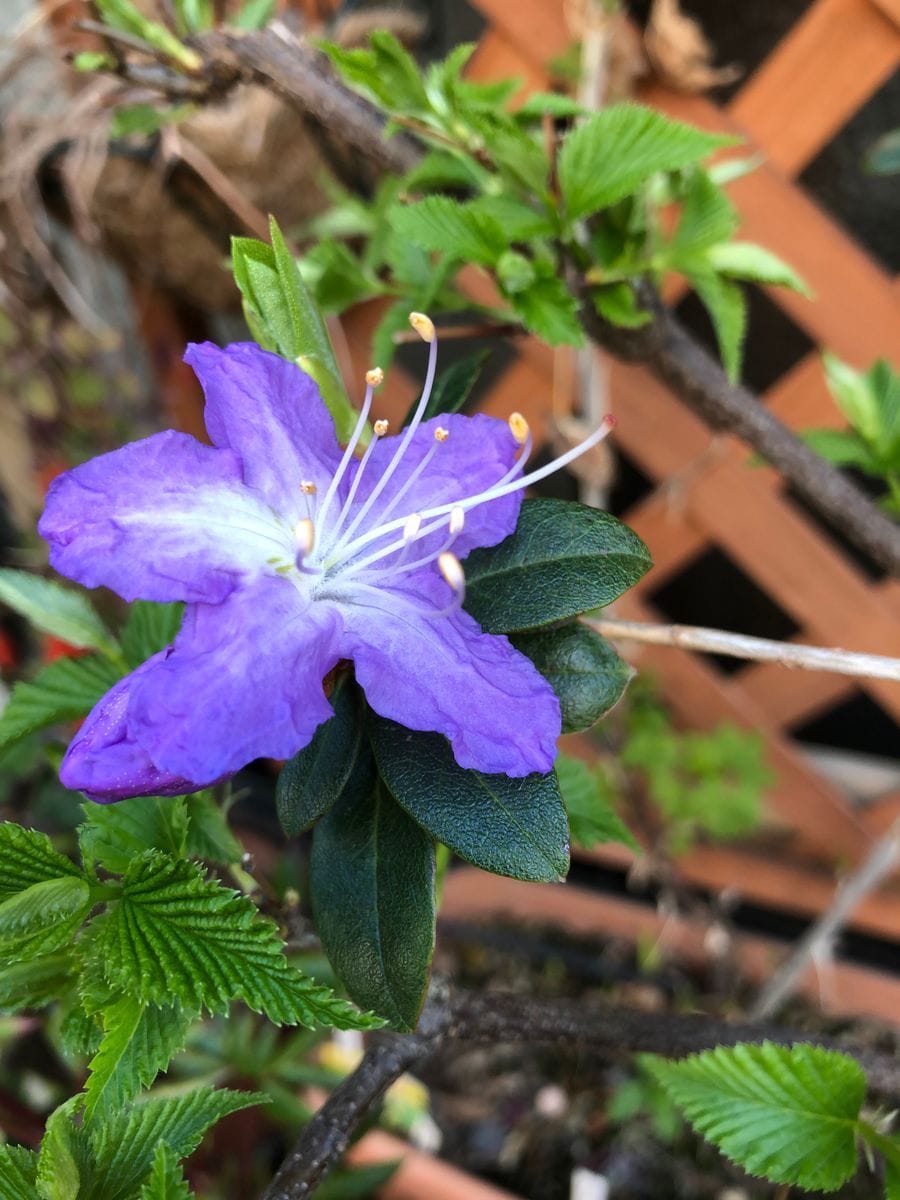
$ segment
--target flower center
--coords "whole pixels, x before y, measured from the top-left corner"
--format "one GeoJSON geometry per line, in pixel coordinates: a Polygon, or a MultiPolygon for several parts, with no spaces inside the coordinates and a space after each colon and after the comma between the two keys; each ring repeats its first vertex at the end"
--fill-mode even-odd
{"type": "Polygon", "coordinates": [[[430,348],[424,387],[412,418],[384,471],[354,513],[355,501],[376,446],[388,432],[388,421],[373,422],[373,436],[360,461],[339,512],[334,513],[341,485],[366,427],[376,387],[384,380],[381,368],[374,368],[366,374],[366,391],[359,417],[336,472],[319,504],[314,483],[303,481],[299,486],[306,502],[306,516],[295,524],[296,570],[306,578],[313,597],[364,603],[386,585],[400,582],[408,574],[434,564],[453,594],[447,608],[417,608],[418,615],[443,616],[461,607],[465,594],[464,570],[452,548],[464,527],[466,512],[520,490],[551,475],[597,445],[612,429],[615,418],[606,415],[597,429],[577,445],[539,469],[524,473],[534,442],[527,422],[521,414],[513,413],[507,421],[512,435],[521,449],[514,466],[487,488],[420,511],[403,511],[403,502],[449,439],[449,429],[436,427],[433,443],[389,499],[379,505],[387,486],[400,468],[426,412],[435,379],[438,344],[434,325],[425,314],[411,313],[410,322],[430,348]]]}

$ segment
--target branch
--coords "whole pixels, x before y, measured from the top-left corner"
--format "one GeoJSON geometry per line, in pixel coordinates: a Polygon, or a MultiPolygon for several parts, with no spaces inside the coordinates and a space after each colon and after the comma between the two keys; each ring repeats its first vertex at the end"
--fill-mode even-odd
{"type": "Polygon", "coordinates": [[[843,674],[866,678],[876,678],[900,681],[900,659],[864,653],[783,642],[708,628],[670,624],[650,624],[612,618],[585,619],[585,623],[606,638],[720,654],[747,660],[776,663],[786,667],[843,674]]]}
{"type": "Polygon", "coordinates": [[[304,1129],[261,1200],[306,1200],[329,1169],[345,1152],[356,1127],[392,1083],[413,1066],[424,1061],[448,1042],[542,1044],[595,1052],[613,1059],[644,1051],[675,1058],[737,1042],[769,1040],[781,1044],[811,1043],[852,1054],[865,1070],[872,1091],[892,1101],[900,1097],[900,1063],[888,1054],[856,1049],[845,1043],[780,1026],[755,1022],[728,1022],[701,1013],[646,1012],[611,1004],[585,1006],[579,1001],[535,999],[500,993],[472,993],[461,991],[430,1000],[414,1035],[381,1034],[355,1071],[346,1078],[304,1129]]]}
{"type": "Polygon", "coordinates": [[[770,979],[751,1009],[751,1017],[761,1019],[772,1016],[791,994],[810,963],[819,961],[830,955],[835,937],[864,898],[877,888],[883,879],[892,872],[900,857],[900,819],[878,840],[863,863],[839,888],[832,904],[809,928],[788,958],[770,979]]]}

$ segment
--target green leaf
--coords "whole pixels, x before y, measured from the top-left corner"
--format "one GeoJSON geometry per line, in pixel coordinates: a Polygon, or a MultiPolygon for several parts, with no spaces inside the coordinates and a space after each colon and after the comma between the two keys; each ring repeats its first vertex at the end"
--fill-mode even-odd
{"type": "Polygon", "coordinates": [[[592,288],[591,296],[595,309],[602,318],[617,326],[628,328],[638,328],[652,321],[652,314],[640,306],[634,289],[628,282],[617,282],[592,288]]]}
{"type": "Polygon", "coordinates": [[[493,217],[469,204],[463,204],[444,196],[430,196],[414,204],[396,206],[391,215],[392,226],[400,236],[429,251],[439,251],[465,262],[493,265],[507,249],[508,243],[504,229],[493,217]]]}
{"type": "Polygon", "coordinates": [[[177,999],[187,1008],[224,1012],[230,1000],[241,999],[254,1011],[263,1012],[275,1024],[327,1025],[348,1028],[371,1028],[372,1021],[287,963],[275,925],[261,916],[250,899],[209,878],[193,863],[170,859],[157,851],[148,851],[133,860],[123,878],[122,898],[93,922],[93,955],[110,985],[146,1003],[164,1005],[177,999]]]}
{"type": "Polygon", "coordinates": [[[560,701],[562,713],[562,732],[569,733],[587,729],[609,711],[621,698],[634,672],[615,652],[601,636],[583,624],[571,623],[564,626],[518,634],[511,639],[516,648],[527,656],[551,685],[560,701]]]}
{"type": "Polygon", "coordinates": [[[190,1200],[190,1191],[179,1165],[177,1155],[162,1141],[156,1148],[150,1176],[143,1185],[139,1194],[138,1200],[190,1200]]]}
{"type": "Polygon", "coordinates": [[[857,1167],[856,1128],[866,1089],[866,1079],[860,1066],[847,1055],[803,1044],[789,1048],[766,1042],[722,1047],[675,1062],[650,1060],[647,1067],[687,1117],[695,1129],[751,1174],[764,1177],[773,1182],[803,1187],[815,1191],[834,1191],[853,1175],[857,1167]]]}
{"type": "Polygon", "coordinates": [[[537,276],[532,261],[525,256],[515,251],[507,251],[498,260],[496,268],[498,281],[504,293],[510,295],[527,290],[535,281],[537,276]]]}
{"type": "Polygon", "coordinates": [[[160,603],[137,601],[130,606],[128,617],[121,634],[122,653],[129,667],[135,669],[155,654],[169,646],[174,640],[181,626],[184,610],[183,603],[160,603]]]}
{"type": "Polygon", "coordinates": [[[735,241],[713,246],[706,251],[706,259],[715,271],[719,274],[764,285],[785,287],[811,299],[812,292],[806,283],[793,269],[774,253],[754,243],[735,241]]]}
{"type": "Polygon", "coordinates": [[[184,105],[162,108],[149,104],[134,104],[119,108],[115,111],[109,130],[109,136],[111,140],[123,139],[135,134],[148,137],[168,125],[176,123],[184,119],[192,113],[192,106],[184,105]]]}
{"type": "Polygon", "coordinates": [[[377,31],[370,36],[370,49],[345,49],[333,43],[319,42],[319,46],[328,56],[339,73],[347,83],[364,94],[377,105],[393,112],[401,112],[413,115],[431,113],[431,104],[415,62],[395,37],[384,31],[377,31]]]}
{"type": "MultiPolygon", "coordinates": [[[[464,408],[492,353],[490,349],[484,349],[467,356],[444,370],[437,378],[422,418],[425,421],[442,413],[456,413],[464,408]]],[[[415,409],[415,401],[407,414],[406,424],[410,420],[415,409]]]]}
{"type": "Polygon", "coordinates": [[[571,840],[577,846],[588,849],[602,843],[618,842],[636,851],[640,850],[639,844],[611,806],[608,786],[599,768],[591,769],[584,762],[561,753],[557,758],[555,768],[564,804],[568,815],[571,840]]]}
{"type": "Polygon", "coordinates": [[[276,802],[279,820],[288,837],[296,836],[308,829],[326,813],[341,796],[358,766],[364,750],[361,712],[358,692],[352,680],[345,675],[338,683],[331,698],[335,715],[318,727],[311,742],[283,767],[276,788],[276,802]]]}
{"type": "Polygon", "coordinates": [[[70,954],[63,952],[39,956],[20,963],[5,963],[0,971],[0,1010],[9,1013],[41,1008],[58,999],[68,990],[75,965],[70,954]]]}
{"type": "Polygon", "coordinates": [[[36,1190],[37,1153],[22,1147],[5,1146],[0,1146],[0,1200],[37,1200],[38,1194],[36,1190]]]}
{"type": "Polygon", "coordinates": [[[5,749],[42,728],[83,717],[120,678],[119,672],[109,660],[96,654],[77,658],[62,658],[44,667],[32,681],[16,683],[8,703],[0,716],[0,749],[5,749]]]}
{"type": "Polygon", "coordinates": [[[884,1159],[885,1200],[900,1200],[900,1137],[896,1134],[884,1134],[874,1128],[866,1121],[859,1121],[858,1132],[869,1146],[880,1152],[884,1159]]]}
{"type": "Polygon", "coordinates": [[[253,1105],[264,1103],[267,1098],[262,1094],[201,1087],[179,1096],[148,1100],[95,1125],[91,1130],[91,1142],[95,1160],[93,1190],[89,1192],[90,1200],[126,1200],[143,1184],[153,1169],[160,1143],[166,1145],[177,1159],[186,1157],[195,1150],[210,1127],[227,1115],[253,1105]]]}
{"type": "Polygon", "coordinates": [[[82,873],[74,863],[54,849],[47,835],[32,829],[27,829],[12,822],[1,822],[0,827],[0,900],[5,900],[23,891],[34,884],[68,875],[77,878],[82,878],[82,873]]]}
{"type": "Polygon", "coordinates": [[[556,224],[546,210],[540,210],[524,202],[509,195],[504,194],[496,196],[482,196],[468,203],[470,211],[480,212],[488,216],[502,227],[508,242],[528,241],[534,238],[552,236],[557,230],[556,224]]]}
{"type": "Polygon", "coordinates": [[[34,884],[0,903],[0,960],[28,959],[38,955],[49,954],[69,942],[92,905],[89,885],[84,879],[66,875],[60,878],[45,880],[34,884]]]}
{"type": "Polygon", "coordinates": [[[742,350],[747,318],[746,302],[740,289],[732,282],[710,270],[683,266],[684,272],[708,312],[713,324],[723,364],[730,382],[735,383],[739,380],[742,358],[742,350]]]}
{"type": "Polygon", "coordinates": [[[583,116],[588,114],[588,110],[572,97],[558,93],[546,92],[534,92],[527,99],[515,112],[515,117],[531,119],[548,115],[555,119],[562,119],[583,116]]]}
{"type": "Polygon", "coordinates": [[[688,183],[677,228],[669,248],[670,252],[677,257],[696,254],[732,237],[739,223],[737,210],[719,186],[715,184],[706,171],[697,170],[692,173],[688,183]]]}
{"type": "Polygon", "coordinates": [[[339,1169],[331,1171],[326,1179],[316,1187],[316,1200],[369,1200],[373,1195],[377,1195],[398,1169],[402,1160],[397,1159],[392,1161],[374,1163],[350,1169],[339,1169]]]}
{"type": "Polygon", "coordinates": [[[322,313],[341,313],[354,304],[381,294],[385,291],[384,285],[372,274],[366,270],[360,260],[342,243],[323,238],[301,259],[299,264],[302,276],[313,294],[322,313]]]}
{"type": "Polygon", "coordinates": [[[226,812],[211,793],[205,792],[187,797],[188,827],[185,851],[188,857],[197,858],[224,865],[240,862],[244,853],[243,845],[232,833],[228,825],[226,812]]]}
{"type": "Polygon", "coordinates": [[[81,1194],[84,1148],[84,1138],[80,1130],[72,1126],[72,1114],[80,1099],[76,1096],[54,1111],[47,1120],[44,1134],[37,1159],[36,1179],[37,1193],[43,1200],[71,1200],[81,1194]]]}
{"type": "Polygon", "coordinates": [[[826,429],[804,430],[800,435],[807,445],[823,458],[838,466],[853,466],[869,473],[878,473],[879,463],[866,441],[854,430],[826,429]]]}
{"type": "Polygon", "coordinates": [[[865,160],[865,169],[871,173],[878,175],[891,175],[900,172],[900,128],[890,131],[879,138],[870,149],[865,160]]]}
{"type": "Polygon", "coordinates": [[[347,441],[356,423],[356,415],[346,395],[334,353],[324,322],[303,281],[298,266],[288,250],[274,218],[270,223],[272,246],[250,238],[232,238],[232,262],[235,280],[241,292],[251,328],[260,335],[263,348],[275,349],[284,357],[296,363],[314,379],[334,420],[339,440],[347,441]]]}
{"type": "Polygon", "coordinates": [[[606,108],[587,119],[564,139],[558,162],[558,173],[569,219],[576,220],[613,204],[638,190],[642,183],[658,172],[679,170],[698,162],[718,147],[732,143],[732,139],[710,134],[666,117],[654,110],[631,104],[618,104],[606,108]]]}
{"type": "Polygon", "coordinates": [[[551,346],[565,345],[582,346],[586,340],[578,315],[578,302],[551,265],[542,261],[534,261],[532,265],[535,273],[534,281],[519,290],[512,292],[504,289],[504,294],[520,319],[527,328],[551,346]]]}
{"type": "Polygon", "coordinates": [[[414,1028],[426,994],[435,935],[434,848],[430,838],[401,809],[382,786],[373,788],[371,770],[361,770],[350,787],[314,830],[311,864],[310,891],[316,926],[326,953],[354,1001],[381,1014],[395,1028],[409,1032],[414,1028]]]}
{"type": "Polygon", "coordinates": [[[881,429],[881,416],[877,394],[867,373],[856,370],[830,352],[824,352],[822,358],[828,388],[837,405],[849,422],[863,437],[867,442],[876,443],[881,429]]]}
{"type": "Polygon", "coordinates": [[[564,620],[612,603],[644,575],[652,564],[648,550],[639,537],[611,515],[573,502],[551,499],[533,499],[524,501],[516,531],[496,547],[473,551],[466,559],[467,590],[465,607],[487,632],[506,633],[526,630],[564,620]]]}
{"type": "Polygon", "coordinates": [[[277,9],[277,0],[246,0],[232,23],[236,28],[248,30],[257,30],[265,28],[270,22],[277,9]]]}
{"type": "Polygon", "coordinates": [[[462,858],[490,872],[526,880],[559,882],[568,870],[568,827],[555,775],[532,774],[520,779],[459,768],[447,740],[440,735],[414,732],[372,714],[371,726],[372,742],[380,774],[396,800],[420,826],[462,858]]]}
{"type": "Polygon", "coordinates": [[[143,1003],[132,996],[125,995],[103,1010],[103,1037],[99,1048],[89,1065],[89,1076],[85,1086],[85,1115],[87,1119],[110,1117],[124,1109],[141,1089],[151,1085],[159,1071],[167,1067],[172,1057],[182,1049],[193,1015],[177,1004],[161,1006],[143,1003]]]}
{"type": "Polygon", "coordinates": [[[187,801],[181,797],[137,797],[106,805],[89,802],[81,806],[85,819],[79,832],[84,859],[92,859],[113,873],[124,873],[135,857],[148,849],[157,849],[181,857],[185,856],[188,827],[187,801]]]}
{"type": "Polygon", "coordinates": [[[185,45],[164,26],[148,18],[129,0],[96,0],[96,6],[103,20],[110,25],[138,37],[189,71],[195,71],[202,67],[202,60],[196,51],[185,45]]]}
{"type": "Polygon", "coordinates": [[[103,623],[83,592],[72,589],[33,573],[7,568],[0,568],[0,600],[42,630],[76,647],[114,652],[117,648],[115,639],[103,623]]]}

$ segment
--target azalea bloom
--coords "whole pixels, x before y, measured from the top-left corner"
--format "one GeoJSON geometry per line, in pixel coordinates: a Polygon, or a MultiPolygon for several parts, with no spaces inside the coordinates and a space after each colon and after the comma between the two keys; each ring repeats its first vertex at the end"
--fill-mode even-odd
{"type": "Polygon", "coordinates": [[[117,684],[96,706],[69,747],[60,772],[64,785],[102,801],[146,794],[182,794],[227,777],[257,757],[288,759],[308,744],[318,726],[333,714],[322,681],[343,660],[350,660],[371,708],[409,728],[443,733],[461,767],[516,776],[552,769],[560,726],[559,704],[549,684],[505,637],[486,634],[463,609],[464,575],[460,561],[471,549],[500,543],[516,526],[523,487],[597,443],[605,428],[549,466],[527,475],[523,467],[532,443],[524,419],[453,415],[422,421],[435,374],[437,342],[429,319],[416,314],[410,319],[431,345],[426,383],[412,423],[393,437],[379,420],[367,448],[357,457],[381,371],[371,370],[357,428],[343,451],[315,383],[296,366],[251,344],[192,345],[185,356],[204,386],[209,447],[178,431],[162,432],[80,465],[53,481],[39,527],[56,570],[88,587],[107,586],[127,600],[187,601],[184,623],[174,643],[117,684]]]}

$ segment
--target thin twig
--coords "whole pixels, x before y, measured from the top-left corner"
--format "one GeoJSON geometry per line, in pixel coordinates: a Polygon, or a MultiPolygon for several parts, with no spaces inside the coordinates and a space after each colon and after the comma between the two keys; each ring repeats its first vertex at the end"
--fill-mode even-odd
{"type": "Polygon", "coordinates": [[[652,624],[605,617],[586,619],[586,623],[603,636],[608,638],[717,654],[748,660],[775,663],[784,667],[849,675],[864,678],[875,678],[900,681],[900,659],[866,653],[783,642],[709,628],[671,624],[652,624]]]}
{"type": "Polygon", "coordinates": [[[866,1072],[871,1091],[892,1102],[900,1096],[900,1064],[893,1055],[857,1049],[845,1043],[761,1022],[732,1023],[702,1013],[647,1012],[616,1005],[584,1004],[579,1001],[536,999],[511,994],[454,992],[449,998],[445,989],[425,1007],[418,1031],[414,1035],[379,1034],[356,1070],[340,1086],[306,1126],[261,1200],[305,1200],[345,1151],[355,1128],[398,1076],[428,1059],[438,1048],[453,1042],[555,1045],[616,1060],[640,1051],[678,1057],[737,1042],[769,1040],[785,1045],[812,1043],[853,1054],[866,1072]]]}
{"type": "Polygon", "coordinates": [[[752,1019],[770,1018],[791,995],[810,963],[830,957],[835,938],[858,906],[900,862],[900,819],[885,834],[878,840],[861,866],[841,884],[831,905],[809,928],[787,959],[764,987],[750,1012],[752,1019]]]}

